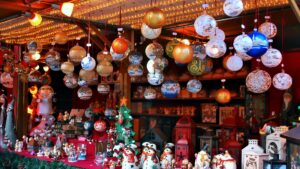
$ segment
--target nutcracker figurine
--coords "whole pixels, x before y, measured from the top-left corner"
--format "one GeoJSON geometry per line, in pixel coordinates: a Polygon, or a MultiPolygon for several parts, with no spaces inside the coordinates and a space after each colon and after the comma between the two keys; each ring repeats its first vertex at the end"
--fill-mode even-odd
{"type": "Polygon", "coordinates": [[[172,169],[172,161],[174,157],[174,153],[173,155],[174,150],[173,150],[175,145],[172,143],[167,143],[165,146],[164,150],[161,156],[160,161],[161,169],[172,169]]]}
{"type": "Polygon", "coordinates": [[[140,168],[138,166],[138,162],[137,158],[135,154],[135,149],[138,147],[134,144],[129,144],[131,145],[126,145],[123,151],[123,158],[122,165],[122,169],[136,169],[140,168]]]}
{"type": "Polygon", "coordinates": [[[156,145],[152,143],[150,143],[149,146],[147,155],[146,160],[145,160],[143,165],[143,169],[160,169],[159,159],[158,158],[156,154],[157,148],[156,150],[156,145]]]}

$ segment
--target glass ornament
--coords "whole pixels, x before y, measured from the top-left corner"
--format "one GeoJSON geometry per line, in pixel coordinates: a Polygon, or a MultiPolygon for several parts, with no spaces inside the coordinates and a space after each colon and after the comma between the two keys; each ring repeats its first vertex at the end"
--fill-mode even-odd
{"type": "Polygon", "coordinates": [[[104,60],[99,63],[98,64],[96,68],[96,70],[100,76],[105,77],[106,77],[112,74],[113,70],[113,65],[111,64],[112,63],[106,60],[104,60]]]}
{"type": "Polygon", "coordinates": [[[148,39],[153,39],[151,40],[158,38],[160,35],[162,31],[162,28],[153,29],[148,26],[144,23],[143,23],[141,27],[141,32],[144,37],[148,39]]]}
{"type": "Polygon", "coordinates": [[[171,58],[173,58],[173,51],[175,47],[176,46],[181,43],[177,38],[174,38],[174,39],[168,42],[166,46],[166,49],[165,50],[167,55],[171,58]]]}
{"type": "Polygon", "coordinates": [[[196,19],[194,23],[194,27],[197,34],[201,36],[207,36],[211,35],[214,30],[214,29],[217,25],[217,23],[216,21],[212,16],[208,15],[204,12],[204,14],[203,14],[196,19]]]}
{"type": "Polygon", "coordinates": [[[281,63],[282,59],[282,55],[280,51],[271,47],[270,47],[265,54],[261,56],[261,60],[264,66],[269,67],[267,68],[272,68],[276,67],[281,63]]]}
{"type": "Polygon", "coordinates": [[[77,81],[77,84],[80,86],[88,86],[88,82],[85,80],[79,77],[77,81]]]}
{"type": "Polygon", "coordinates": [[[46,73],[44,74],[41,76],[40,76],[39,80],[42,85],[47,85],[51,84],[52,80],[50,75],[46,73]]]}
{"type": "Polygon", "coordinates": [[[266,21],[260,25],[258,30],[268,38],[270,39],[276,36],[277,32],[277,28],[275,24],[269,21],[269,17],[268,16],[264,17],[266,18],[266,21]]]}
{"type": "Polygon", "coordinates": [[[111,47],[115,53],[120,54],[125,54],[125,53],[129,47],[128,40],[124,38],[121,36],[119,36],[119,37],[115,39],[112,43],[111,47]]]}
{"type": "Polygon", "coordinates": [[[228,16],[233,17],[237,16],[241,14],[243,10],[244,9],[242,0],[226,0],[223,5],[223,9],[225,14],[228,16]]]}
{"type": "Polygon", "coordinates": [[[251,92],[259,94],[262,93],[266,92],[271,86],[272,80],[268,72],[264,71],[265,70],[256,69],[248,74],[246,78],[246,83],[247,89],[251,92]]]}
{"type": "Polygon", "coordinates": [[[148,82],[150,83],[148,84],[154,85],[156,86],[161,84],[162,83],[164,79],[164,75],[163,74],[159,72],[154,72],[156,73],[148,73],[147,78],[148,82]]]}
{"type": "Polygon", "coordinates": [[[102,60],[106,60],[110,62],[114,60],[113,59],[110,53],[105,49],[104,50],[98,53],[96,58],[98,62],[101,62],[102,60]]]}
{"type": "Polygon", "coordinates": [[[223,86],[221,89],[217,90],[215,97],[216,101],[219,103],[224,104],[229,103],[231,99],[231,95],[230,91],[223,86]]]}
{"type": "Polygon", "coordinates": [[[186,64],[190,62],[193,58],[193,50],[191,46],[190,45],[186,45],[186,44],[181,43],[176,46],[175,47],[173,51],[173,55],[174,59],[177,63],[186,64]]]}
{"type": "Polygon", "coordinates": [[[128,75],[131,77],[138,77],[143,75],[143,66],[140,64],[134,65],[136,64],[132,64],[128,66],[128,75]]]}
{"type": "Polygon", "coordinates": [[[58,62],[60,62],[60,56],[59,52],[55,51],[54,49],[50,49],[45,55],[45,63],[49,66],[53,65],[58,62]]]}
{"type": "MultiPolygon", "coordinates": [[[[85,121],[84,124],[84,126],[83,126],[85,130],[91,131],[93,128],[93,122],[91,121],[85,121]]],[[[89,113],[87,117],[87,114],[85,114],[87,118],[91,118],[92,116],[92,112],[90,115],[89,113]]]]}
{"type": "Polygon", "coordinates": [[[110,91],[110,85],[106,84],[98,84],[97,89],[98,93],[103,94],[108,94],[110,91]]]}
{"type": "Polygon", "coordinates": [[[253,42],[251,38],[243,32],[244,33],[240,35],[235,38],[233,43],[234,49],[238,52],[245,53],[249,51],[252,47],[253,46],[253,42]]]}
{"type": "Polygon", "coordinates": [[[149,73],[154,73],[155,71],[154,64],[155,64],[154,60],[150,60],[148,61],[146,66],[149,73]]]}
{"type": "Polygon", "coordinates": [[[112,57],[112,60],[115,61],[121,61],[126,58],[126,55],[127,57],[130,51],[130,48],[128,48],[126,52],[124,53],[126,54],[119,54],[115,52],[114,51],[112,47],[110,49],[110,53],[112,57]]]}
{"type": "MultiPolygon", "coordinates": [[[[276,89],[281,90],[287,90],[291,87],[293,82],[292,78],[289,74],[285,73],[284,69],[282,68],[282,72],[275,74],[272,81],[273,83],[273,85],[276,89]]],[[[283,63],[282,66],[283,67],[283,63]]]]}
{"type": "Polygon", "coordinates": [[[60,62],[57,62],[53,63],[53,64],[49,66],[52,71],[60,71],[61,69],[60,70],[61,66],[61,63],[60,62]]]}
{"type": "Polygon", "coordinates": [[[153,29],[155,29],[163,27],[166,21],[166,18],[164,12],[160,9],[156,7],[153,8],[147,11],[144,17],[144,20],[143,20],[146,25],[153,29]]]}
{"type": "Polygon", "coordinates": [[[255,29],[254,31],[248,34],[248,36],[252,39],[253,43],[253,44],[252,48],[248,51],[247,50],[247,55],[257,58],[260,57],[267,52],[269,43],[267,37],[263,34],[259,32],[255,29]]]}
{"type": "Polygon", "coordinates": [[[144,98],[149,100],[154,99],[156,99],[157,93],[155,89],[150,87],[149,87],[145,89],[144,94],[144,98]]]}
{"type": "Polygon", "coordinates": [[[69,53],[69,57],[70,61],[74,63],[74,65],[79,65],[81,61],[86,55],[87,54],[85,49],[77,44],[75,46],[70,49],[69,53]]]}
{"type": "Polygon", "coordinates": [[[78,86],[77,79],[78,79],[77,75],[73,74],[66,74],[63,79],[64,85],[68,88],[73,89],[77,87],[78,86]]]}
{"type": "Polygon", "coordinates": [[[213,67],[213,63],[212,60],[207,58],[202,60],[203,59],[195,58],[188,64],[188,66],[187,67],[190,74],[195,76],[199,76],[204,74],[205,73],[209,72],[212,68],[213,67]]]}
{"type": "Polygon", "coordinates": [[[131,51],[133,52],[130,52],[128,58],[130,63],[133,64],[141,64],[141,63],[143,59],[143,55],[139,52],[135,51],[131,51]]]}
{"type": "Polygon", "coordinates": [[[223,30],[217,27],[216,26],[210,35],[209,34],[209,39],[212,40],[212,39],[217,40],[224,41],[225,39],[225,34],[223,30]]]}
{"type": "Polygon", "coordinates": [[[250,56],[245,53],[241,52],[236,52],[236,55],[242,59],[244,61],[248,61],[252,60],[253,57],[250,56]]]}
{"type": "Polygon", "coordinates": [[[225,54],[227,49],[226,44],[224,41],[214,40],[209,40],[207,44],[206,45],[206,53],[209,57],[214,58],[218,58],[222,57],[225,54]]]}
{"type": "Polygon", "coordinates": [[[79,72],[79,79],[81,79],[85,81],[88,85],[96,85],[98,82],[98,75],[96,71],[94,70],[89,71],[82,69],[79,72]]]}
{"type": "Polygon", "coordinates": [[[187,90],[192,93],[198,93],[202,88],[202,84],[199,80],[195,79],[191,79],[193,80],[189,80],[187,84],[187,90]]]}
{"type": "Polygon", "coordinates": [[[202,43],[198,42],[195,43],[191,45],[191,46],[193,50],[193,56],[194,58],[205,59],[206,57],[206,48],[202,43]]]}
{"type": "Polygon", "coordinates": [[[61,32],[56,33],[54,37],[54,40],[56,44],[58,44],[62,45],[66,44],[68,40],[68,36],[67,35],[64,31],[59,31],[61,32]]]}
{"type": "Polygon", "coordinates": [[[72,74],[74,70],[74,64],[68,60],[68,61],[65,62],[61,64],[61,68],[60,68],[63,73],[68,74],[72,74]]]}
{"type": "Polygon", "coordinates": [[[100,132],[105,132],[107,127],[106,122],[103,120],[101,119],[99,120],[94,123],[94,127],[95,131],[100,132]]]}
{"type": "Polygon", "coordinates": [[[78,98],[82,100],[89,100],[92,96],[93,94],[92,89],[86,86],[83,86],[79,88],[77,92],[78,98]]]}
{"type": "Polygon", "coordinates": [[[226,68],[231,71],[239,71],[243,66],[243,60],[235,54],[234,55],[229,57],[226,62],[226,68]]]}
{"type": "Polygon", "coordinates": [[[164,57],[156,57],[154,60],[154,65],[153,65],[155,70],[162,71],[168,66],[168,60],[164,57]]]}
{"type": "Polygon", "coordinates": [[[30,53],[36,53],[34,52],[38,51],[38,43],[35,41],[31,41],[27,43],[27,48],[30,53]]]}
{"type": "Polygon", "coordinates": [[[43,75],[37,70],[32,70],[28,75],[28,82],[39,83],[40,81],[40,77],[43,75]]]}
{"type": "Polygon", "coordinates": [[[177,82],[172,80],[168,80],[164,82],[161,87],[161,91],[164,97],[169,98],[175,98],[179,95],[180,91],[180,84],[177,82]]]}
{"type": "Polygon", "coordinates": [[[149,59],[153,60],[157,57],[162,57],[164,53],[164,49],[163,49],[162,45],[161,45],[158,43],[156,42],[152,42],[154,43],[150,43],[149,46],[148,44],[145,50],[146,55],[149,59]]]}
{"type": "Polygon", "coordinates": [[[95,68],[96,64],[96,62],[94,58],[90,56],[89,52],[86,57],[84,57],[81,61],[81,65],[82,69],[87,70],[93,70],[95,68]]]}

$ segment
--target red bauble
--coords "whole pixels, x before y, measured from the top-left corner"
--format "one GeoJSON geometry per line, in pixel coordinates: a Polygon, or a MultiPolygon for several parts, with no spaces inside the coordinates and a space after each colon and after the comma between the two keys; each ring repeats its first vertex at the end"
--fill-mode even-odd
{"type": "Polygon", "coordinates": [[[125,38],[121,37],[120,37],[116,39],[112,42],[112,48],[115,53],[120,54],[124,54],[128,48],[129,47],[128,42],[125,38]]]}
{"type": "Polygon", "coordinates": [[[95,131],[100,132],[105,132],[106,130],[106,126],[107,128],[106,123],[104,120],[101,119],[99,120],[94,123],[94,127],[95,131]]]}

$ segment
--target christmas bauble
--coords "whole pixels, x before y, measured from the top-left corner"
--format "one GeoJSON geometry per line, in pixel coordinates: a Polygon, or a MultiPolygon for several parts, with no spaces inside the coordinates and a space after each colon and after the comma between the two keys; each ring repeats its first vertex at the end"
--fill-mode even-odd
{"type": "Polygon", "coordinates": [[[131,77],[138,77],[143,75],[143,66],[140,64],[136,65],[132,64],[128,66],[128,75],[131,77]]]}
{"type": "Polygon", "coordinates": [[[69,54],[69,58],[71,62],[72,62],[76,65],[80,64],[81,61],[86,55],[87,54],[85,49],[77,44],[78,45],[76,45],[70,49],[69,54]]]}
{"type": "Polygon", "coordinates": [[[107,61],[111,62],[113,59],[110,53],[106,50],[102,51],[97,54],[97,61],[100,62],[103,60],[107,60],[107,61]]]}
{"type": "Polygon", "coordinates": [[[45,55],[45,61],[48,66],[54,65],[55,63],[60,62],[60,54],[56,51],[54,49],[50,49],[45,55]]]}
{"type": "Polygon", "coordinates": [[[281,63],[282,59],[282,55],[280,51],[276,49],[272,48],[269,48],[265,54],[261,56],[261,60],[264,66],[271,68],[276,67],[281,63]]]}
{"type": "Polygon", "coordinates": [[[218,103],[225,104],[230,102],[231,98],[231,96],[230,91],[225,88],[220,88],[222,89],[217,90],[215,98],[218,103]]]}
{"type": "Polygon", "coordinates": [[[92,89],[86,86],[83,86],[79,88],[77,92],[77,94],[79,98],[79,99],[84,100],[89,100],[92,96],[93,94],[92,89]]]}
{"type": "MultiPolygon", "coordinates": [[[[15,56],[13,51],[9,49],[7,50],[1,50],[0,48],[0,53],[2,53],[3,55],[2,56],[6,62],[13,62],[15,60],[15,56]]],[[[25,52],[28,53],[30,52],[25,52]]],[[[1,58],[1,54],[0,55],[1,58]]]]}
{"type": "Polygon", "coordinates": [[[154,85],[156,86],[161,84],[163,82],[164,78],[163,74],[159,72],[154,72],[156,73],[148,73],[147,78],[147,79],[149,83],[149,84],[154,85]]]}
{"type": "Polygon", "coordinates": [[[209,36],[209,39],[212,40],[212,39],[217,40],[224,41],[225,39],[225,35],[224,31],[220,29],[217,27],[215,27],[212,32],[209,36]]]}
{"type": "Polygon", "coordinates": [[[98,64],[96,69],[99,75],[103,77],[106,77],[112,74],[113,70],[113,64],[112,66],[111,62],[104,60],[99,63],[98,64]]]}
{"type": "Polygon", "coordinates": [[[88,107],[85,111],[84,113],[86,118],[90,118],[88,119],[92,118],[93,114],[93,111],[91,107],[88,107]]]}
{"type": "Polygon", "coordinates": [[[72,62],[68,61],[65,62],[61,64],[61,68],[60,68],[63,73],[68,74],[72,74],[74,70],[74,64],[72,62]]]}
{"type": "Polygon", "coordinates": [[[77,87],[78,86],[77,79],[78,79],[77,75],[73,74],[66,74],[63,79],[64,83],[67,88],[73,89],[77,87]]]}
{"type": "Polygon", "coordinates": [[[52,80],[50,75],[48,74],[43,74],[42,77],[41,75],[39,80],[42,85],[47,85],[51,84],[51,82],[52,80]]]}
{"type": "Polygon", "coordinates": [[[193,80],[189,80],[187,84],[187,90],[192,93],[197,93],[202,89],[202,85],[200,81],[196,79],[191,79],[193,80]]]}
{"type": "Polygon", "coordinates": [[[278,73],[274,75],[273,80],[273,86],[277,89],[282,90],[286,90],[290,88],[292,84],[292,77],[288,74],[284,72],[280,72],[282,73],[278,73]]]}
{"type": "Polygon", "coordinates": [[[246,85],[248,90],[254,93],[263,93],[267,91],[270,88],[272,79],[271,78],[269,74],[266,71],[258,69],[249,73],[246,79],[246,85]]]}
{"type": "Polygon", "coordinates": [[[161,33],[162,29],[162,28],[153,29],[148,26],[144,23],[143,23],[141,27],[141,32],[144,37],[148,39],[155,39],[159,37],[161,33]]]}
{"type": "Polygon", "coordinates": [[[243,60],[243,61],[247,61],[252,60],[253,57],[250,56],[245,53],[239,52],[238,52],[235,54],[243,60]]]}
{"type": "Polygon", "coordinates": [[[243,10],[243,4],[242,0],[226,0],[223,5],[223,9],[225,14],[228,16],[233,17],[237,16],[241,14],[243,10]]]}
{"type": "Polygon", "coordinates": [[[148,100],[152,99],[155,99],[157,95],[157,93],[155,89],[150,87],[149,87],[145,89],[144,94],[145,99],[150,99],[148,100]]]}
{"type": "Polygon", "coordinates": [[[12,73],[13,69],[13,68],[12,64],[6,63],[3,68],[4,72],[11,73],[12,73]]]}
{"type": "Polygon", "coordinates": [[[217,23],[216,21],[212,16],[208,15],[206,13],[202,15],[197,18],[194,23],[194,27],[197,34],[201,36],[207,36],[211,35],[214,29],[217,25],[217,23]]]}
{"type": "Polygon", "coordinates": [[[226,52],[227,48],[225,43],[224,41],[214,40],[209,40],[207,44],[206,45],[206,53],[209,57],[214,58],[219,58],[223,56],[226,52]]]}
{"type": "Polygon", "coordinates": [[[166,46],[166,50],[165,48],[166,52],[166,54],[171,58],[173,58],[173,51],[175,47],[176,46],[181,43],[180,42],[178,39],[174,38],[174,39],[168,42],[166,46]]]}
{"type": "Polygon", "coordinates": [[[108,94],[110,91],[110,86],[107,84],[98,84],[97,89],[98,93],[103,94],[108,94]]]}
{"type": "Polygon", "coordinates": [[[121,61],[126,58],[126,55],[127,57],[130,51],[130,48],[128,48],[126,52],[124,53],[126,54],[118,54],[115,52],[114,51],[112,47],[110,49],[110,53],[112,57],[112,60],[115,61],[121,61]]]}
{"type": "Polygon", "coordinates": [[[211,67],[208,69],[212,69],[212,68],[213,63],[212,63],[211,59],[205,59],[203,60],[198,58],[194,58],[188,65],[188,71],[189,71],[191,75],[198,76],[199,76],[205,73],[210,70],[206,70],[207,65],[209,67],[211,67]]]}
{"type": "Polygon", "coordinates": [[[145,51],[146,55],[149,59],[153,60],[157,57],[162,57],[164,53],[164,49],[163,48],[159,43],[155,42],[152,43],[151,43],[146,47],[145,51]]]}
{"type": "Polygon", "coordinates": [[[265,54],[268,49],[268,40],[266,36],[259,32],[255,30],[254,31],[248,34],[248,36],[252,39],[253,43],[253,45],[252,47],[247,53],[249,56],[257,58],[265,54]]]}
{"type": "Polygon", "coordinates": [[[93,70],[95,68],[96,64],[96,62],[94,58],[90,56],[89,52],[86,57],[84,57],[81,61],[81,65],[82,69],[87,70],[93,70]]]}
{"type": "Polygon", "coordinates": [[[91,121],[85,121],[84,124],[84,129],[89,131],[93,130],[93,122],[91,121]]]}
{"type": "Polygon", "coordinates": [[[106,108],[104,112],[104,115],[109,118],[110,117],[115,116],[116,115],[116,111],[114,109],[110,108],[106,108]]]}
{"type": "Polygon", "coordinates": [[[49,66],[52,71],[60,71],[61,69],[60,70],[61,64],[60,62],[55,62],[55,63],[49,66]]]}
{"type": "Polygon", "coordinates": [[[153,8],[146,12],[146,15],[144,17],[144,23],[150,27],[150,28],[155,29],[163,27],[166,21],[165,15],[163,11],[160,9],[156,7],[153,8]]]}
{"type": "Polygon", "coordinates": [[[194,52],[193,57],[195,57],[201,59],[205,59],[206,57],[206,51],[205,47],[202,43],[198,42],[199,43],[195,43],[190,46],[193,48],[193,54],[194,52]]]}
{"type": "Polygon", "coordinates": [[[53,97],[54,93],[54,91],[52,87],[48,85],[44,85],[41,87],[40,88],[38,92],[39,97],[41,97],[45,99],[47,98],[49,99],[53,97]]]}
{"type": "Polygon", "coordinates": [[[234,55],[229,57],[226,62],[226,68],[231,71],[239,71],[243,66],[243,60],[241,58],[234,54],[234,55]]]}
{"type": "Polygon", "coordinates": [[[247,52],[252,48],[253,44],[252,39],[247,35],[243,33],[243,34],[240,35],[235,38],[233,43],[234,49],[238,52],[245,53],[247,52]]]}
{"type": "Polygon", "coordinates": [[[27,43],[27,48],[30,53],[36,53],[34,52],[38,51],[38,43],[35,41],[31,41],[27,43]]]}
{"type": "Polygon", "coordinates": [[[159,71],[163,71],[168,65],[168,60],[164,57],[156,57],[154,60],[154,69],[159,71]]]}
{"type": "Polygon", "coordinates": [[[260,32],[266,36],[266,37],[270,39],[276,36],[277,32],[277,28],[275,24],[271,22],[267,21],[263,23],[259,26],[259,32],[260,32]]]}
{"type": "Polygon", "coordinates": [[[12,78],[11,73],[3,72],[1,75],[0,80],[2,84],[5,88],[13,88],[13,76],[12,78]]]}
{"type": "Polygon", "coordinates": [[[28,76],[28,82],[39,83],[40,82],[40,78],[42,74],[37,70],[34,70],[30,72],[28,76]]]}
{"type": "Polygon", "coordinates": [[[88,82],[85,80],[79,77],[77,81],[77,84],[80,86],[88,86],[88,82]]]}
{"type": "Polygon", "coordinates": [[[79,71],[79,78],[80,78],[84,80],[88,83],[90,84],[92,82],[96,79],[98,78],[98,77],[97,73],[93,70],[90,71],[82,69],[79,71]]]}
{"type": "Polygon", "coordinates": [[[128,58],[130,63],[133,64],[141,64],[142,60],[143,60],[143,56],[140,52],[134,51],[129,53],[129,57],[128,58]]]}
{"type": "Polygon", "coordinates": [[[61,31],[57,33],[56,32],[54,39],[55,43],[58,44],[63,45],[67,43],[68,39],[68,37],[66,33],[62,31],[61,31]]]}
{"type": "Polygon", "coordinates": [[[155,71],[154,64],[155,64],[154,60],[150,60],[148,61],[146,66],[149,73],[154,73],[155,71]]]}
{"type": "Polygon", "coordinates": [[[170,80],[168,80],[164,82],[161,87],[161,91],[163,95],[167,98],[175,98],[179,95],[180,91],[180,84],[178,82],[170,80]]]}
{"type": "Polygon", "coordinates": [[[116,38],[112,43],[112,46],[111,46],[114,52],[118,54],[126,54],[124,53],[128,50],[129,46],[128,41],[126,39],[122,37],[120,37],[116,38]]]}
{"type": "Polygon", "coordinates": [[[174,59],[177,63],[186,64],[190,62],[193,58],[193,53],[194,55],[192,47],[190,45],[186,45],[186,44],[181,43],[176,46],[175,47],[173,51],[173,55],[174,59]]]}
{"type": "Polygon", "coordinates": [[[99,120],[94,123],[94,127],[95,131],[100,132],[105,132],[106,130],[106,122],[103,120],[101,119],[99,120]]]}

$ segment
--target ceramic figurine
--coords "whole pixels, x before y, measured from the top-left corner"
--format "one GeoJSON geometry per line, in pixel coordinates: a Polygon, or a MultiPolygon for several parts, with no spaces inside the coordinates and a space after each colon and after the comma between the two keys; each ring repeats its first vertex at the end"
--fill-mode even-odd
{"type": "Polygon", "coordinates": [[[51,150],[51,155],[52,159],[57,160],[60,158],[61,154],[61,152],[57,146],[54,146],[52,152],[51,150]]]}
{"type": "Polygon", "coordinates": [[[75,147],[73,144],[70,144],[66,150],[66,153],[68,157],[68,162],[77,162],[77,155],[75,147]]]}
{"type": "Polygon", "coordinates": [[[224,151],[226,152],[223,154],[219,154],[214,156],[212,163],[212,168],[215,169],[235,169],[237,168],[235,159],[232,158],[228,151],[224,151]]]}
{"type": "Polygon", "coordinates": [[[174,144],[172,143],[167,143],[165,146],[164,150],[160,158],[160,161],[161,169],[172,169],[172,161],[174,157],[173,151],[174,147],[174,144]]]}
{"type": "Polygon", "coordinates": [[[133,144],[132,144],[125,146],[123,152],[122,169],[136,169],[140,168],[138,166],[138,160],[135,154],[135,150],[137,146],[133,144]]]}
{"type": "Polygon", "coordinates": [[[22,152],[23,146],[23,141],[16,140],[15,149],[16,152],[22,152]]]}
{"type": "Polygon", "coordinates": [[[97,166],[103,166],[105,157],[105,154],[101,152],[97,152],[96,157],[95,155],[95,160],[94,161],[97,166]]]}
{"type": "Polygon", "coordinates": [[[142,147],[142,152],[140,156],[139,163],[139,167],[142,168],[143,166],[143,164],[146,159],[148,151],[148,147],[150,143],[148,142],[144,142],[142,145],[143,149],[142,147]]]}
{"type": "Polygon", "coordinates": [[[38,157],[42,157],[44,154],[42,150],[40,148],[37,153],[37,154],[38,157]]]}
{"type": "Polygon", "coordinates": [[[117,143],[119,144],[114,145],[113,152],[113,157],[118,158],[116,159],[122,158],[122,155],[123,149],[125,145],[122,143],[117,143]]]}
{"type": "Polygon", "coordinates": [[[70,114],[66,111],[65,110],[63,117],[63,121],[68,121],[70,117],[70,114]]]}
{"type": "Polygon", "coordinates": [[[191,163],[186,159],[184,159],[183,161],[182,159],[181,165],[181,169],[192,169],[193,167],[191,163]]]}
{"type": "Polygon", "coordinates": [[[81,144],[80,146],[79,144],[78,151],[78,160],[86,160],[87,152],[87,148],[85,144],[81,144]]]}
{"type": "Polygon", "coordinates": [[[152,143],[150,143],[148,149],[148,151],[146,159],[143,164],[143,169],[160,169],[160,167],[159,160],[156,154],[157,148],[156,150],[156,145],[152,143]]]}
{"type": "Polygon", "coordinates": [[[202,150],[200,152],[196,154],[196,157],[194,169],[210,169],[210,158],[209,154],[206,151],[202,150]]]}

